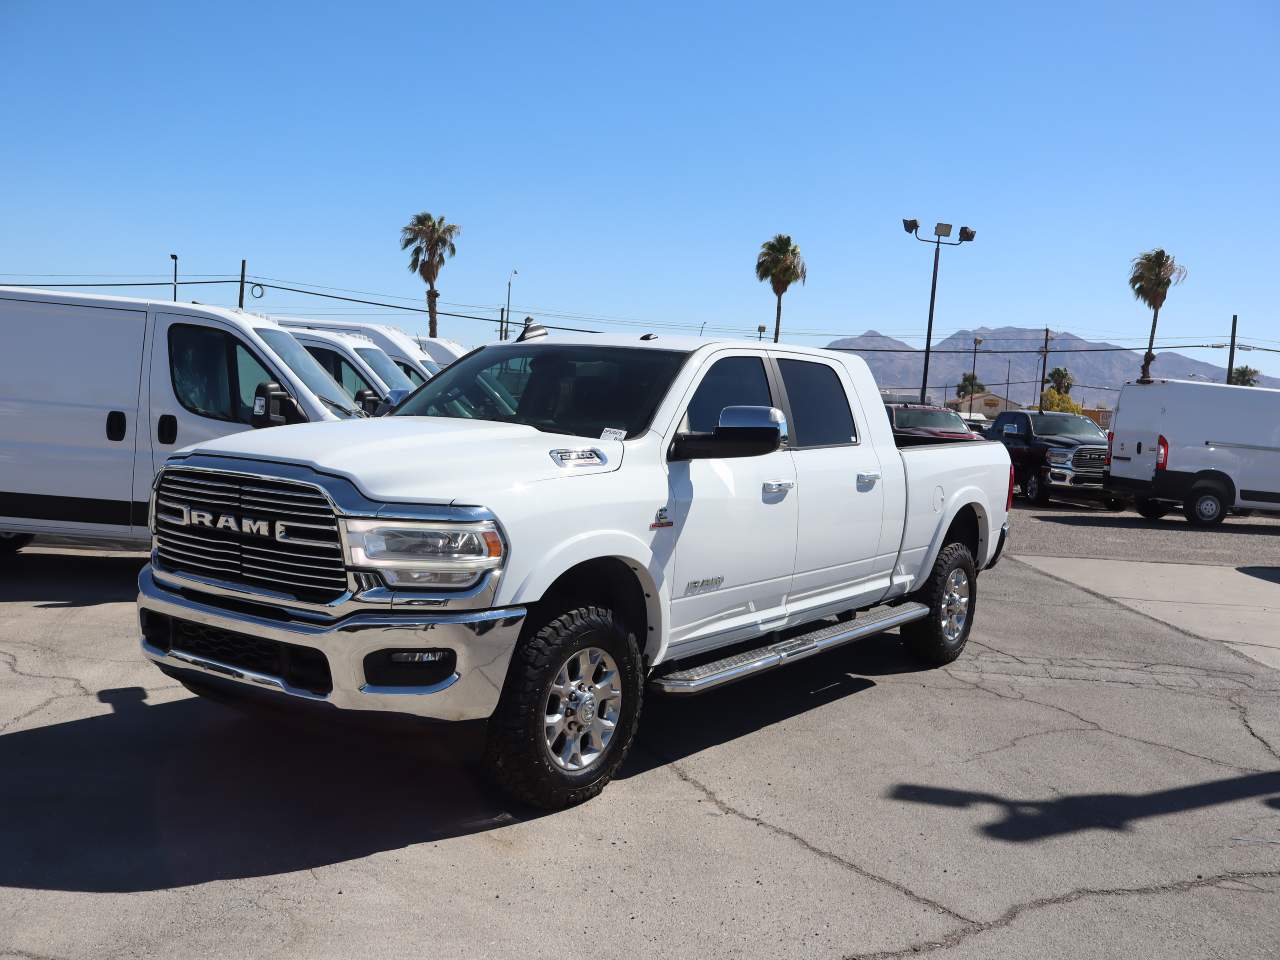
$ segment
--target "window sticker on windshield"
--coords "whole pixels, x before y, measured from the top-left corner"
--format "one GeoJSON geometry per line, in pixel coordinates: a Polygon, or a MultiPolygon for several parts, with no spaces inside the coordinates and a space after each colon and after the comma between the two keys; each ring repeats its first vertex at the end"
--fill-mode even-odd
{"type": "Polygon", "coordinates": [[[622,429],[608,427],[603,429],[600,439],[605,440],[623,440],[626,436],[626,431],[622,429]]]}

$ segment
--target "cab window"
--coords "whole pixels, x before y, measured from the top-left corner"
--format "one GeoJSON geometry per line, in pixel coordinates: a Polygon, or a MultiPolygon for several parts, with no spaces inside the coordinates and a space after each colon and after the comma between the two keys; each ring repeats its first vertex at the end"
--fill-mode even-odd
{"type": "Polygon", "coordinates": [[[195,325],[175,324],[169,328],[168,338],[171,379],[176,399],[184,409],[199,416],[231,422],[250,423],[254,397],[258,384],[274,379],[249,348],[229,333],[213,328],[195,325]]]}
{"type": "Polygon", "coordinates": [[[856,430],[845,389],[834,369],[823,363],[786,359],[780,359],[778,363],[791,414],[791,445],[796,448],[848,445],[857,442],[856,430]]]}
{"type": "Polygon", "coordinates": [[[350,398],[354,399],[356,394],[362,390],[373,390],[372,385],[344,358],[335,351],[320,347],[307,345],[306,348],[329,374],[339,383],[350,398]]]}
{"type": "Polygon", "coordinates": [[[743,405],[771,407],[773,402],[763,360],[757,356],[726,357],[716,361],[707,371],[690,401],[683,430],[692,433],[713,433],[719,423],[720,415],[725,407],[743,405]]]}
{"type": "Polygon", "coordinates": [[[397,365],[404,374],[410,381],[415,388],[426,381],[415,369],[408,364],[400,361],[395,361],[397,365]]]}

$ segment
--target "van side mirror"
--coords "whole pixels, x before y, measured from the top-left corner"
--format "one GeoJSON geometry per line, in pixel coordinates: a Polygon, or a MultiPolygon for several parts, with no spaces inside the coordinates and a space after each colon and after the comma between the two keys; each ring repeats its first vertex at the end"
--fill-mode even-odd
{"type": "Polygon", "coordinates": [[[307,419],[293,397],[276,381],[266,381],[258,385],[255,391],[250,423],[253,428],[261,428],[303,422],[307,419]]]}
{"type": "Polygon", "coordinates": [[[354,400],[359,408],[368,416],[375,416],[382,402],[381,398],[377,394],[374,390],[367,388],[357,391],[354,396],[354,400]]]}
{"type": "Polygon", "coordinates": [[[674,461],[683,460],[761,456],[778,450],[789,435],[785,417],[778,408],[744,405],[727,407],[722,410],[717,427],[712,434],[678,434],[673,442],[669,458],[674,461]]]}
{"type": "Polygon", "coordinates": [[[399,405],[414,390],[406,388],[396,388],[389,390],[387,399],[378,404],[373,415],[379,417],[387,415],[399,405]]]}

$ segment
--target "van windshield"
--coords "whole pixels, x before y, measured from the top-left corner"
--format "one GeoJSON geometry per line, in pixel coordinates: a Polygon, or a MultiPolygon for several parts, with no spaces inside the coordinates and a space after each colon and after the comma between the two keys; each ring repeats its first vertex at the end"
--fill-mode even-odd
{"type": "Polygon", "coordinates": [[[646,430],[660,402],[688,354],[681,352],[642,348],[520,343],[509,346],[487,346],[451,364],[421,387],[395,410],[394,415],[460,418],[524,424],[545,432],[597,438],[608,429],[623,431],[628,439],[646,430]]]}
{"type": "Polygon", "coordinates": [[[256,332],[305,385],[314,394],[339,416],[354,417],[361,415],[350,406],[348,395],[320,365],[310,353],[305,349],[288,333],[280,329],[266,328],[254,328],[256,332]]]}
{"type": "Polygon", "coordinates": [[[355,351],[364,359],[389,389],[412,389],[414,384],[397,366],[385,352],[376,346],[356,347],[355,351]]]}
{"type": "Polygon", "coordinates": [[[1059,415],[1031,414],[1032,428],[1034,433],[1039,436],[1063,436],[1106,441],[1105,435],[1095,422],[1087,417],[1076,415],[1059,415]]]}

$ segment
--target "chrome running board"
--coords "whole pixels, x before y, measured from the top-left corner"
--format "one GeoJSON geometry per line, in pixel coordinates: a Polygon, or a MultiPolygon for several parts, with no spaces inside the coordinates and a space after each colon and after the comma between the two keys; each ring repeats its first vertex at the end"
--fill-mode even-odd
{"type": "Polygon", "coordinates": [[[926,605],[916,602],[907,602],[894,606],[880,606],[859,613],[855,621],[832,624],[701,665],[669,671],[653,678],[651,686],[666,694],[691,695],[769,670],[842,645],[926,617],[930,611],[926,605]]]}

